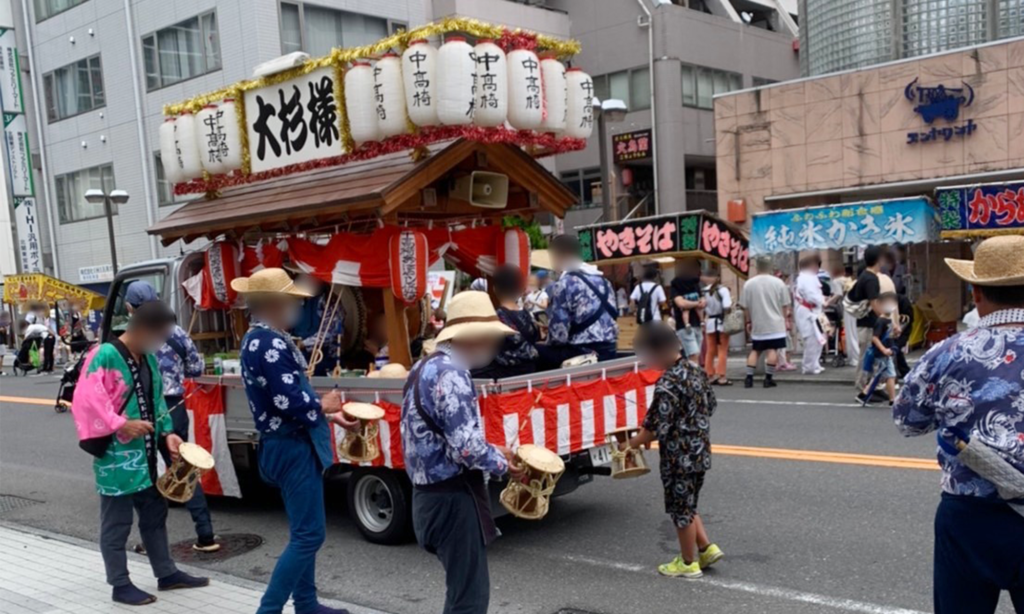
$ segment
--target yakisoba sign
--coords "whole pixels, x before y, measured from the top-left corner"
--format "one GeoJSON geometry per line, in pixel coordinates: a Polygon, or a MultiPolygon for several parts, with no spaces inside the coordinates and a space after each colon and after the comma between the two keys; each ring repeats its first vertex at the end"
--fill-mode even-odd
{"type": "Polygon", "coordinates": [[[214,192],[220,188],[358,160],[456,138],[521,145],[537,156],[582,149],[593,128],[593,80],[584,71],[565,65],[579,50],[579,43],[465,19],[448,19],[407,32],[401,32],[365,47],[334,50],[330,56],[308,60],[296,67],[165,107],[166,122],[160,128],[160,144],[165,174],[179,193],[214,192]]]}

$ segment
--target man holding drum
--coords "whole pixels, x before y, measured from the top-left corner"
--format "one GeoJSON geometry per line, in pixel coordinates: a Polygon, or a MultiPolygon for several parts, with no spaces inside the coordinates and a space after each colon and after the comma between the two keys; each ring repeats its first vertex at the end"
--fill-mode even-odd
{"type": "Polygon", "coordinates": [[[113,601],[130,605],[142,605],[154,602],[157,598],[133,585],[129,577],[125,547],[133,524],[133,509],[138,513],[140,533],[160,591],[206,586],[209,579],[193,577],[178,570],[171,558],[166,526],[167,503],[157,490],[157,448],[160,439],[164,439],[171,456],[176,458],[182,441],[173,431],[171,418],[162,393],[162,379],[154,354],[168,339],[175,321],[174,313],[161,301],[143,304],[133,312],[126,331],[119,338],[99,346],[87,356],[73,399],[72,412],[82,449],[95,456],[94,467],[101,504],[100,546],[113,601]]]}
{"type": "Polygon", "coordinates": [[[512,463],[512,452],[506,448],[491,445],[485,439],[479,419],[476,391],[469,370],[489,365],[504,339],[515,331],[500,322],[488,295],[478,291],[466,291],[455,296],[449,304],[447,323],[437,337],[437,351],[420,362],[413,370],[406,384],[401,417],[402,442],[406,469],[413,483],[413,522],[417,540],[424,549],[436,555],[445,569],[447,589],[444,614],[480,614],[487,611],[489,600],[489,580],[485,547],[497,537],[497,530],[491,517],[484,475],[501,476],[508,472],[517,477],[524,473],[512,463]]]}
{"type": "Polygon", "coordinates": [[[297,288],[283,268],[268,268],[255,273],[251,277],[233,279],[232,288],[243,296],[252,318],[250,328],[243,339],[240,357],[246,394],[260,437],[258,460],[261,475],[267,483],[280,489],[289,522],[289,543],[279,558],[257,614],[280,614],[290,597],[293,601],[296,614],[347,614],[346,610],[335,609],[318,603],[315,576],[316,554],[327,537],[322,473],[334,462],[326,411],[332,420],[346,428],[357,428],[359,421],[348,422],[341,411],[341,397],[336,390],[320,398],[306,375],[307,363],[287,332],[296,324],[300,315],[301,300],[310,294],[297,288]]]}

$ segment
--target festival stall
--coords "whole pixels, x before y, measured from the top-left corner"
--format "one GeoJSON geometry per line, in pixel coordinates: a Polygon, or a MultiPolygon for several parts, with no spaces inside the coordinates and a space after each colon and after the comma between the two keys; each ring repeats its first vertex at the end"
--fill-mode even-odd
{"type": "Polygon", "coordinates": [[[941,235],[943,239],[952,238],[981,238],[1003,234],[1024,234],[1024,182],[969,185],[935,189],[935,197],[941,223],[941,235]]]}
{"type": "Polygon", "coordinates": [[[92,291],[40,273],[19,275],[8,275],[3,278],[3,301],[9,305],[44,304],[51,306],[59,301],[69,301],[78,303],[83,309],[94,310],[102,309],[105,303],[105,297],[92,291]]]}

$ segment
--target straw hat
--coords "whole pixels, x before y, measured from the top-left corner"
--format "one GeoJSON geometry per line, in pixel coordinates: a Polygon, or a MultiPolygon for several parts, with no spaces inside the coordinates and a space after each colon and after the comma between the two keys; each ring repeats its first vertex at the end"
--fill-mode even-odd
{"type": "Polygon", "coordinates": [[[971,284],[981,286],[1013,286],[1024,285],[1024,236],[1013,235],[991,237],[985,240],[978,247],[973,261],[946,258],[945,262],[958,277],[971,284]]]}
{"type": "Polygon", "coordinates": [[[368,373],[367,377],[371,378],[394,379],[405,379],[408,377],[409,373],[405,366],[399,363],[387,363],[378,370],[368,373]]]}
{"type": "Polygon", "coordinates": [[[446,325],[435,338],[438,343],[454,339],[465,338],[498,337],[515,334],[514,330],[501,323],[487,293],[478,291],[464,291],[454,296],[448,304],[446,325]]]}
{"type": "Polygon", "coordinates": [[[296,287],[286,271],[280,268],[267,268],[259,271],[247,278],[243,277],[232,279],[231,284],[232,289],[242,295],[269,294],[280,294],[303,298],[311,297],[312,295],[296,287]]]}
{"type": "Polygon", "coordinates": [[[550,251],[545,249],[543,250],[532,250],[530,254],[530,263],[531,267],[550,270],[554,269],[550,251]]]}

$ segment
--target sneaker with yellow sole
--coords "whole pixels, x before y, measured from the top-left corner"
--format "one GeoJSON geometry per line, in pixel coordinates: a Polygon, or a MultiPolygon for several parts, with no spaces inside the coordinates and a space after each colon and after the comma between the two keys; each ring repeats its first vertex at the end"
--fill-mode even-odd
{"type": "Polygon", "coordinates": [[[707,548],[699,553],[699,565],[701,569],[707,569],[724,557],[724,553],[716,544],[709,544],[707,548]]]}
{"type": "Polygon", "coordinates": [[[659,565],[658,570],[661,575],[672,577],[683,577],[693,579],[702,577],[703,574],[700,565],[697,561],[688,564],[684,562],[681,556],[677,556],[674,560],[666,564],[659,565]]]}

